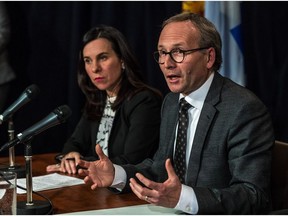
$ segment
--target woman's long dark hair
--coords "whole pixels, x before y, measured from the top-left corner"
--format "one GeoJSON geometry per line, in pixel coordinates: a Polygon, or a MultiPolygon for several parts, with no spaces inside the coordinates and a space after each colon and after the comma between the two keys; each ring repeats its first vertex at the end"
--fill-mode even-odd
{"type": "Polygon", "coordinates": [[[96,39],[100,38],[104,38],[108,40],[111,44],[112,48],[116,54],[123,62],[125,66],[122,76],[120,84],[120,88],[118,92],[116,100],[112,106],[112,110],[116,110],[125,99],[129,99],[135,94],[140,91],[144,89],[150,89],[156,92],[161,95],[159,91],[153,89],[145,84],[141,75],[139,64],[122,33],[115,28],[110,26],[101,25],[91,29],[84,35],[80,52],[79,60],[78,79],[78,83],[86,98],[85,110],[88,118],[92,120],[100,120],[105,106],[107,95],[106,91],[98,89],[91,81],[86,71],[83,56],[83,50],[86,45],[90,42],[96,39]]]}

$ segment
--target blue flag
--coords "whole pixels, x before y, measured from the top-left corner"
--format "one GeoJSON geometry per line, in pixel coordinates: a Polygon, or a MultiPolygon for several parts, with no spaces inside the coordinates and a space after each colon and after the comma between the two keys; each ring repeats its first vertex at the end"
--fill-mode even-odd
{"type": "Polygon", "coordinates": [[[222,40],[222,47],[223,63],[220,72],[224,76],[229,78],[239,84],[245,87],[244,59],[243,61],[243,47],[241,33],[241,15],[240,6],[241,2],[237,1],[205,1],[205,11],[204,16],[208,19],[215,25],[221,36],[222,40]]]}

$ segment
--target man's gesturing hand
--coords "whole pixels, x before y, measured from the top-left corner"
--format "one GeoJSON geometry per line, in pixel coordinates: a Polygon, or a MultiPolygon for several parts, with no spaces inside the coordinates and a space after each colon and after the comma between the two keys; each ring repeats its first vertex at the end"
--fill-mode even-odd
{"type": "Polygon", "coordinates": [[[133,178],[130,179],[130,186],[132,190],[136,195],[139,198],[148,202],[152,204],[161,206],[165,207],[174,208],[178,203],[181,192],[182,185],[174,170],[170,159],[167,159],[165,164],[166,170],[168,174],[168,179],[163,183],[158,183],[150,180],[145,177],[141,174],[137,172],[136,177],[147,187],[144,187],[136,182],[138,181],[133,178]]]}
{"type": "Polygon", "coordinates": [[[83,168],[86,168],[84,169],[80,168],[78,172],[81,176],[85,176],[84,181],[87,185],[87,183],[92,183],[91,187],[92,191],[98,187],[107,187],[111,186],[112,183],[114,178],[115,172],[113,164],[109,159],[103,152],[99,144],[97,144],[95,148],[96,150],[97,155],[99,156],[99,160],[93,161],[94,162],[89,162],[82,160],[79,161],[78,165],[83,168]]]}

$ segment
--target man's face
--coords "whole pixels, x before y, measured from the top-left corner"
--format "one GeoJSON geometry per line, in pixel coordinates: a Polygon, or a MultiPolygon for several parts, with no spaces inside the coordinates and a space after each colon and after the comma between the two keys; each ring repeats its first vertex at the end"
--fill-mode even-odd
{"type": "MultiPolygon", "coordinates": [[[[168,86],[171,91],[177,93],[182,93],[185,95],[187,95],[199,88],[208,78],[210,74],[210,70],[215,60],[215,52],[213,48],[203,49],[203,50],[185,54],[185,57],[182,63],[177,63],[171,59],[169,55],[164,56],[164,63],[159,65],[162,71],[168,86]]],[[[160,35],[158,43],[158,50],[160,51],[169,52],[174,49],[187,50],[199,48],[200,33],[190,21],[185,21],[181,22],[176,22],[168,24],[164,27],[160,35]]]]}

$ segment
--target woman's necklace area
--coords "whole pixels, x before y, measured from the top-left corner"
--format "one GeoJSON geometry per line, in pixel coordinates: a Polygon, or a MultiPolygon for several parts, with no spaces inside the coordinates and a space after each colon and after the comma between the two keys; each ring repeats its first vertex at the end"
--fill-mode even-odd
{"type": "Polygon", "coordinates": [[[110,105],[114,103],[116,99],[116,96],[111,96],[107,95],[107,101],[109,104],[110,105]]]}

